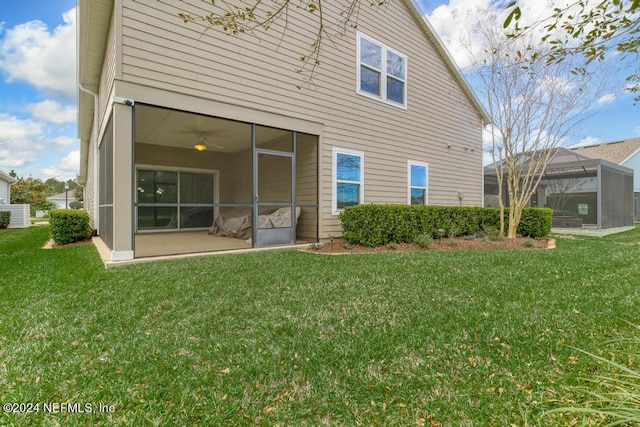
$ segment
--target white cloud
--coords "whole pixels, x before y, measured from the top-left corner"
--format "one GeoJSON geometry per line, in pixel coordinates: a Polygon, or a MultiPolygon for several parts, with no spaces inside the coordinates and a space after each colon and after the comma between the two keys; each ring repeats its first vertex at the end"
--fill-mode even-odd
{"type": "Polygon", "coordinates": [[[7,143],[8,141],[20,139],[26,139],[40,134],[42,130],[42,125],[30,119],[23,120],[16,117],[0,113],[0,144],[7,143]]]}
{"type": "Polygon", "coordinates": [[[569,148],[574,148],[584,146],[594,145],[599,144],[602,142],[599,138],[591,136],[587,136],[581,140],[577,143],[570,146],[569,148]]]}
{"type": "Polygon", "coordinates": [[[0,40],[0,70],[4,71],[8,82],[24,81],[40,89],[72,97],[76,93],[75,61],[76,13],[75,8],[64,13],[63,18],[64,23],[51,30],[42,21],[32,21],[4,30],[4,38],[0,40]]]}
{"type": "MultiPolygon", "coordinates": [[[[460,68],[465,69],[471,65],[474,58],[479,59],[483,57],[486,48],[484,40],[477,33],[477,29],[487,25],[502,29],[509,10],[504,9],[509,2],[505,0],[449,0],[447,4],[442,5],[435,9],[427,17],[460,68]]],[[[531,26],[530,31],[533,40],[541,40],[546,33],[544,27],[540,22],[550,17],[556,7],[562,8],[575,1],[561,0],[519,0],[518,4],[523,14],[519,22],[519,26],[531,26]]],[[[505,32],[512,32],[513,28],[508,28],[505,32]]],[[[596,0],[587,0],[592,3],[596,0]]]]}
{"type": "Polygon", "coordinates": [[[21,119],[6,114],[0,113],[0,170],[6,170],[14,168],[21,168],[35,161],[37,157],[37,151],[44,147],[39,143],[43,128],[42,124],[36,122],[30,119],[21,119]]]}
{"type": "Polygon", "coordinates": [[[491,9],[491,2],[488,0],[450,0],[448,4],[444,4],[435,9],[427,18],[434,28],[436,32],[442,40],[459,67],[466,68],[470,65],[472,61],[466,47],[464,46],[471,46],[473,56],[478,57],[482,55],[483,46],[474,39],[472,29],[478,26],[480,15],[485,15],[485,12],[479,13],[480,10],[489,10],[495,13],[497,12],[495,8],[491,9]]]}
{"type": "Polygon", "coordinates": [[[78,143],[77,139],[64,136],[61,136],[54,139],[53,142],[54,143],[58,146],[62,148],[70,146],[78,143]]]}
{"type": "Polygon", "coordinates": [[[60,160],[58,164],[52,167],[42,169],[38,172],[45,178],[43,179],[53,178],[65,180],[70,179],[75,179],[79,171],[80,157],[80,151],[76,150],[71,152],[66,156],[60,160]]]}
{"type": "Polygon", "coordinates": [[[77,115],[77,107],[68,105],[64,106],[56,101],[50,100],[46,100],[39,103],[29,105],[28,109],[36,120],[58,124],[72,123],[75,122],[77,115]]]}
{"type": "MultiPolygon", "coordinates": [[[[23,119],[4,113],[0,113],[0,170],[22,169],[27,168],[42,160],[50,160],[51,154],[50,147],[66,148],[77,144],[77,140],[69,136],[50,134],[52,131],[57,132],[61,130],[55,127],[51,129],[43,123],[30,119],[23,119]]],[[[75,173],[65,175],[75,177],[75,173]]]]}
{"type": "Polygon", "coordinates": [[[608,104],[613,102],[617,99],[617,95],[614,93],[610,93],[604,95],[598,99],[598,104],[603,105],[608,104]]]}

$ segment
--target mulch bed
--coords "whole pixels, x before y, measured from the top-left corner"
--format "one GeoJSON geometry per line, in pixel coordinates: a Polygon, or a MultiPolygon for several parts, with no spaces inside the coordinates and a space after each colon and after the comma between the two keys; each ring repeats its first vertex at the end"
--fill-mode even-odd
{"type": "Polygon", "coordinates": [[[533,239],[524,237],[520,237],[513,239],[490,240],[482,238],[468,239],[462,237],[453,239],[447,238],[435,239],[428,249],[420,248],[416,243],[398,243],[394,245],[367,247],[360,245],[346,246],[344,239],[335,239],[333,243],[324,243],[323,247],[319,249],[303,249],[311,253],[326,254],[340,254],[394,252],[422,250],[462,250],[466,249],[485,250],[508,249],[512,250],[519,249],[525,250],[536,249],[555,249],[555,240],[546,238],[540,239],[533,239]]]}

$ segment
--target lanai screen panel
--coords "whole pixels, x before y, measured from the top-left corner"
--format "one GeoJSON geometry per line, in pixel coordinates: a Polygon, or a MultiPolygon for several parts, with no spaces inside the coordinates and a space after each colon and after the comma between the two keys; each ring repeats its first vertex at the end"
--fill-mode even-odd
{"type": "Polygon", "coordinates": [[[607,228],[629,226],[633,225],[633,174],[626,173],[603,165],[601,168],[601,228],[607,228]]]}
{"type": "Polygon", "coordinates": [[[113,119],[111,119],[108,124],[101,142],[99,149],[99,186],[98,191],[99,209],[98,232],[101,238],[108,248],[113,249],[113,119]]]}
{"type": "Polygon", "coordinates": [[[299,241],[306,241],[315,242],[318,238],[318,208],[319,204],[318,197],[318,136],[297,132],[296,137],[296,204],[301,210],[301,215],[299,216],[296,233],[299,241]]]}

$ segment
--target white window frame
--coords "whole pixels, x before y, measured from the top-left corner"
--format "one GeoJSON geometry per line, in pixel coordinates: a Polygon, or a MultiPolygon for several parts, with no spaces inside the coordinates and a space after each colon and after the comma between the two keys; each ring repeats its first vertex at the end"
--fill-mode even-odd
{"type": "Polygon", "coordinates": [[[407,98],[408,74],[408,60],[407,56],[388,46],[358,31],[356,31],[357,36],[356,69],[357,74],[356,85],[356,92],[360,95],[383,102],[389,105],[407,110],[408,101],[407,98]],[[381,47],[382,54],[381,63],[382,69],[378,70],[366,64],[365,67],[372,69],[380,73],[380,95],[376,95],[361,89],[361,40],[364,39],[381,47]],[[395,76],[392,76],[393,79],[403,82],[403,102],[402,104],[386,98],[387,90],[387,55],[389,51],[403,58],[404,60],[404,80],[400,79],[395,76]]]}
{"type": "Polygon", "coordinates": [[[411,206],[411,190],[415,188],[425,190],[425,205],[428,205],[428,195],[429,179],[428,170],[429,172],[428,163],[417,161],[408,160],[407,165],[407,204],[411,206]],[[425,187],[417,186],[413,186],[411,180],[411,166],[425,167],[425,187]]]}
{"type": "MultiPolygon", "coordinates": [[[[135,164],[135,176],[136,188],[138,181],[138,171],[159,171],[174,172],[178,173],[178,186],[177,203],[168,203],[164,205],[177,206],[178,222],[180,217],[180,208],[182,205],[180,198],[180,173],[193,173],[213,175],[214,179],[214,220],[219,214],[219,196],[220,192],[219,187],[219,178],[220,174],[219,170],[169,166],[146,164],[135,164]]],[[[155,204],[140,204],[138,200],[138,191],[136,191],[135,198],[135,233],[177,232],[184,230],[194,230],[187,228],[180,228],[179,223],[177,228],[173,229],[160,229],[138,230],[138,208],[140,205],[144,206],[149,205],[157,205],[155,204]]],[[[157,204],[161,206],[164,204],[157,204]]]]}
{"type": "Polygon", "coordinates": [[[365,160],[363,152],[335,147],[333,147],[332,152],[332,215],[338,215],[343,209],[337,209],[337,183],[346,183],[359,184],[359,204],[364,204],[364,162],[365,160]],[[353,181],[337,180],[337,158],[338,154],[341,154],[360,157],[360,182],[353,181]]]}

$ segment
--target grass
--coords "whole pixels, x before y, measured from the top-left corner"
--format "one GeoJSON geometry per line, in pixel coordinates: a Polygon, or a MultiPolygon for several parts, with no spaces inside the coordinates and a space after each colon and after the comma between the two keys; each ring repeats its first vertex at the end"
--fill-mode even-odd
{"type": "Polygon", "coordinates": [[[48,238],[48,226],[0,232],[0,403],[41,403],[39,411],[23,414],[0,412],[0,425],[150,425],[432,425],[559,426],[603,421],[597,415],[577,413],[547,413],[555,408],[578,405],[592,396],[581,389],[585,378],[607,373],[607,364],[575,349],[579,348],[606,359],[638,348],[607,344],[633,333],[628,322],[639,324],[640,280],[638,269],[640,230],[602,238],[558,238],[556,250],[394,252],[333,257],[294,251],[279,251],[206,257],[151,263],[105,270],[91,244],[48,250],[39,249],[48,238]],[[91,404],[92,413],[74,413],[81,407],[58,406],[44,411],[43,403],[91,404]],[[98,412],[100,406],[113,405],[113,412],[98,412]]]}

